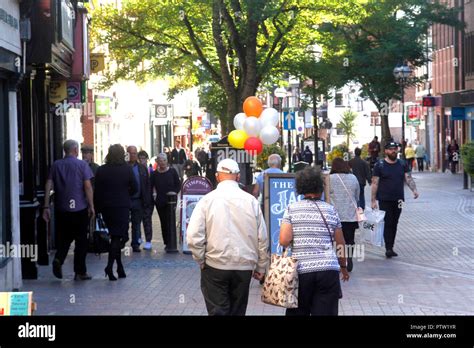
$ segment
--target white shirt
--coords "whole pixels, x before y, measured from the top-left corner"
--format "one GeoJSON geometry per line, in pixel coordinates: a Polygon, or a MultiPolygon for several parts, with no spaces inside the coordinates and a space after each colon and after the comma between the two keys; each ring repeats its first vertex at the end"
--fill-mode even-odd
{"type": "Polygon", "coordinates": [[[224,270],[250,270],[262,273],[266,271],[269,259],[268,252],[269,245],[267,231],[261,210],[257,200],[251,195],[240,189],[236,181],[226,180],[219,183],[216,189],[203,197],[196,206],[191,216],[187,231],[187,242],[195,260],[200,264],[205,263],[211,267],[224,270]]]}

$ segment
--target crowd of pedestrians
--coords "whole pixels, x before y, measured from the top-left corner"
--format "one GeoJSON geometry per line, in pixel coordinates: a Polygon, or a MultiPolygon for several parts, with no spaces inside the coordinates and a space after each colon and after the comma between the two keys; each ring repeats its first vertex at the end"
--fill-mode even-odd
{"type": "MultiPolygon", "coordinates": [[[[111,282],[127,276],[120,255],[129,240],[133,252],[141,252],[142,222],[145,238],[144,250],[152,250],[152,217],[155,207],[160,219],[165,251],[170,240],[167,204],[167,193],[172,192],[178,193],[185,178],[203,174],[212,164],[206,151],[198,148],[193,154],[183,149],[177,140],[175,149],[158,154],[155,164],[148,163],[149,157],[146,151],[138,151],[136,146],[111,145],[103,166],[93,163],[93,147],[82,146],[83,161],[78,159],[79,145],[74,139],[64,142],[64,158],[53,163],[47,182],[42,218],[50,220],[50,193],[54,189],[56,228],[58,239],[57,251],[53,261],[53,275],[62,279],[62,267],[72,241],[75,240],[74,261],[75,280],[91,280],[86,267],[87,241],[89,221],[99,215],[107,227],[111,240],[105,274],[111,282]],[[113,268],[116,263],[116,277],[113,268]]],[[[356,230],[359,226],[358,213],[365,208],[364,187],[371,184],[371,208],[385,210],[385,223],[384,236],[387,258],[398,256],[394,249],[397,226],[404,202],[404,182],[412,190],[415,200],[419,195],[412,177],[410,163],[416,160],[419,171],[423,170],[424,149],[420,144],[414,149],[407,145],[406,160],[398,159],[399,144],[389,141],[384,147],[384,158],[379,158],[381,147],[375,137],[369,148],[369,156],[366,161],[361,158],[361,149],[355,148],[355,157],[349,161],[339,158],[333,159],[329,176],[329,203],[322,199],[324,188],[322,173],[310,165],[296,173],[295,182],[296,192],[304,198],[288,205],[281,220],[279,242],[282,247],[291,247],[293,256],[298,260],[298,307],[287,309],[286,315],[338,315],[338,302],[342,295],[340,280],[347,281],[354,267],[353,260],[356,230]]],[[[187,246],[201,269],[201,288],[209,315],[245,315],[248,301],[250,281],[253,277],[263,282],[269,266],[269,243],[261,199],[266,175],[282,172],[282,158],[276,153],[268,157],[268,168],[257,177],[251,195],[240,187],[240,167],[233,159],[225,159],[217,163],[215,173],[216,189],[202,198],[195,206],[187,231],[187,246]]],[[[308,147],[301,153],[295,150],[293,159],[312,161],[312,154],[308,147]]]]}

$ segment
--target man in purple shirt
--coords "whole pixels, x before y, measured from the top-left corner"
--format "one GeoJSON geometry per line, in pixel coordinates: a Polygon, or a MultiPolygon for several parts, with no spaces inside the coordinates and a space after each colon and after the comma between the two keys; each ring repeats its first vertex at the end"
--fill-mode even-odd
{"type": "Polygon", "coordinates": [[[50,191],[54,188],[54,194],[56,225],[58,240],[57,252],[53,261],[53,273],[57,278],[62,279],[62,266],[73,240],[75,241],[74,264],[75,280],[87,280],[92,278],[87,272],[85,259],[87,254],[87,229],[89,218],[93,218],[95,214],[93,202],[93,194],[91,182],[93,174],[87,163],[78,159],[79,145],[75,140],[66,140],[63,146],[65,157],[53,163],[45,188],[45,198],[42,217],[48,223],[50,219],[50,191]]]}

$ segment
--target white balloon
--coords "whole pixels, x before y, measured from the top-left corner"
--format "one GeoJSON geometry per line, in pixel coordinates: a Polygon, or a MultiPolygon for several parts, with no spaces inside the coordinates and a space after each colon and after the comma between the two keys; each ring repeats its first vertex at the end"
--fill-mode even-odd
{"type": "Polygon", "coordinates": [[[233,122],[235,129],[239,130],[243,129],[243,125],[246,118],[247,118],[245,114],[246,113],[238,113],[234,118],[233,122]]]}
{"type": "Polygon", "coordinates": [[[262,126],[262,128],[269,125],[276,127],[278,125],[279,121],[279,114],[277,110],[273,108],[266,108],[261,114],[259,119],[262,126]]]}
{"type": "Polygon", "coordinates": [[[265,126],[265,127],[261,129],[260,136],[260,138],[263,144],[270,145],[276,142],[280,136],[279,132],[277,128],[273,126],[265,126]]]}
{"type": "Polygon", "coordinates": [[[256,137],[259,135],[261,128],[260,122],[259,122],[258,118],[251,116],[247,117],[243,124],[244,129],[247,134],[251,137],[256,137]]]}

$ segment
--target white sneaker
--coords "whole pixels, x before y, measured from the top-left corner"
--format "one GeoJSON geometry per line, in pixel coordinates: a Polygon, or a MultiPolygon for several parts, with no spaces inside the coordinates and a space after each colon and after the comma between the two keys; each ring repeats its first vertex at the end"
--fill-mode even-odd
{"type": "Polygon", "coordinates": [[[152,243],[150,242],[146,242],[144,247],[142,248],[145,250],[151,250],[152,248],[152,243]]]}

